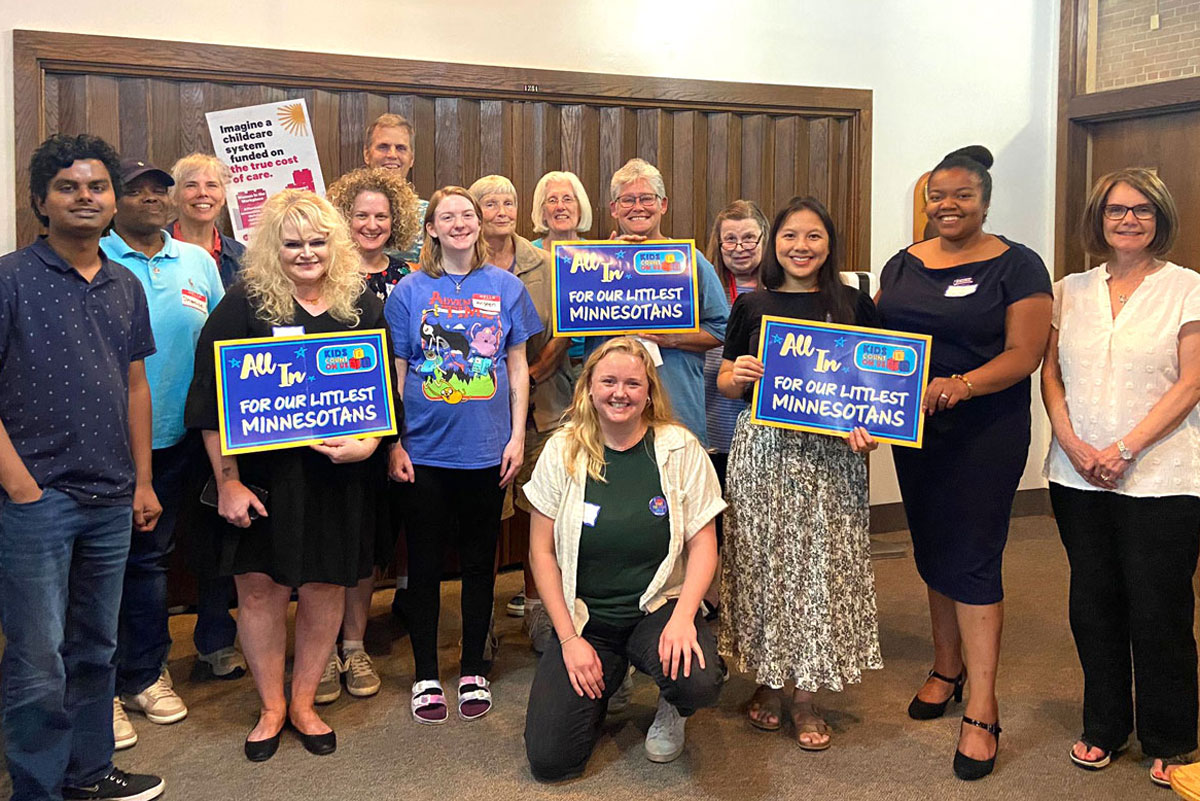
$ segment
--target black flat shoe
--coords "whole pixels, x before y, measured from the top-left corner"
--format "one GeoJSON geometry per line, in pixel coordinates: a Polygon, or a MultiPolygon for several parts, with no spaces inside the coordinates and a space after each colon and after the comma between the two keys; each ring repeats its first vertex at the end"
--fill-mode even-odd
{"type": "Polygon", "coordinates": [[[985,723],[963,715],[962,722],[982,729],[993,735],[996,739],[996,751],[991,759],[983,760],[978,760],[968,757],[956,749],[953,764],[954,773],[960,780],[971,781],[985,777],[993,771],[998,750],[998,743],[1001,729],[998,723],[985,723]]]}
{"type": "Polygon", "coordinates": [[[947,706],[952,698],[956,702],[962,701],[966,672],[965,667],[956,678],[947,677],[933,670],[929,671],[928,676],[953,686],[953,692],[951,696],[939,703],[926,702],[915,695],[908,708],[909,717],[916,720],[931,720],[943,716],[947,706]]]}
{"type": "Polygon", "coordinates": [[[276,752],[280,743],[282,734],[282,726],[281,729],[273,736],[264,740],[254,741],[247,739],[244,744],[244,752],[247,759],[253,762],[263,762],[269,760],[276,752]]]}
{"type": "Polygon", "coordinates": [[[306,734],[295,728],[296,733],[305,749],[311,754],[320,756],[334,753],[336,749],[336,733],[333,731],[321,734],[306,734]]]}

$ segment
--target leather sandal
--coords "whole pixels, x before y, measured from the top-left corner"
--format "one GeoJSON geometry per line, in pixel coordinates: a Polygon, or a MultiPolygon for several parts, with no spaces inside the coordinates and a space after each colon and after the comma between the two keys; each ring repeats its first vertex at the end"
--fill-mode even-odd
{"type": "Polygon", "coordinates": [[[994,736],[996,740],[996,750],[991,758],[986,760],[978,760],[967,756],[957,749],[953,761],[953,771],[960,780],[971,781],[985,777],[993,771],[998,751],[999,737],[1002,730],[998,723],[985,723],[964,715],[962,719],[962,723],[980,728],[994,736]]]}
{"type": "Polygon", "coordinates": [[[477,720],[487,714],[492,709],[492,696],[489,688],[490,684],[484,676],[478,675],[460,676],[458,683],[458,699],[457,703],[459,717],[465,721],[477,720]]]}
{"type": "Polygon", "coordinates": [[[943,716],[951,698],[956,702],[961,702],[963,697],[963,688],[966,678],[966,671],[964,666],[957,677],[948,677],[932,669],[928,673],[928,677],[934,678],[945,683],[952,685],[953,689],[951,696],[939,703],[935,703],[922,700],[918,694],[914,696],[908,708],[909,717],[916,720],[931,720],[943,716]]]}
{"type": "Polygon", "coordinates": [[[777,731],[781,728],[782,714],[782,690],[775,690],[764,685],[759,685],[750,700],[747,709],[747,717],[752,726],[763,731],[777,731]],[[774,723],[769,723],[766,718],[774,716],[774,723]]]}
{"type": "Polygon", "coordinates": [[[414,683],[412,687],[411,712],[414,722],[425,725],[439,725],[445,723],[448,718],[448,709],[443,690],[439,682],[435,680],[422,680],[414,683]]]}
{"type": "Polygon", "coordinates": [[[796,742],[801,749],[808,751],[815,752],[827,750],[831,745],[832,741],[830,728],[812,702],[797,704],[793,703],[791,716],[795,730],[796,742]],[[800,739],[802,734],[814,734],[823,735],[829,738],[821,743],[809,743],[800,739]]]}

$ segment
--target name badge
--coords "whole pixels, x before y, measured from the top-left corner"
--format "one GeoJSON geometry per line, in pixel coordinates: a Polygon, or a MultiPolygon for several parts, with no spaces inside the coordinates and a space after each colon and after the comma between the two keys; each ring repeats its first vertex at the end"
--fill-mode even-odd
{"type": "Polygon", "coordinates": [[[286,337],[301,336],[305,334],[305,330],[303,326],[273,326],[272,331],[272,336],[277,337],[286,337]]]}
{"type": "Polygon", "coordinates": [[[945,292],[945,296],[950,298],[963,297],[973,294],[979,288],[972,277],[955,279],[945,292]]]}
{"type": "Polygon", "coordinates": [[[600,510],[600,506],[592,503],[585,502],[584,505],[583,524],[593,528],[600,510]]]}
{"type": "Polygon", "coordinates": [[[181,290],[182,300],[182,306],[193,309],[201,312],[207,314],[208,310],[208,296],[190,289],[185,288],[181,290]]]}

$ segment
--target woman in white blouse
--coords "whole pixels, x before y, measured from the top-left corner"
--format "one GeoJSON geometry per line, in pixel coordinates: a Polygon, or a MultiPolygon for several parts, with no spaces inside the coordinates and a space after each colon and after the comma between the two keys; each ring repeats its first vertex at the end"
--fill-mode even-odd
{"type": "Polygon", "coordinates": [[[1055,284],[1053,328],[1042,370],[1042,392],[1054,435],[1046,465],[1052,502],[1070,565],[1069,619],[1085,677],[1083,732],[1070,751],[1072,762],[1088,770],[1103,769],[1135,729],[1144,755],[1153,759],[1149,778],[1158,785],[1169,785],[1169,773],[1197,747],[1197,652],[1193,632],[1194,599],[1191,581],[1200,551],[1200,322],[1200,275],[1165,260],[1179,226],[1175,204],[1163,182],[1148,169],[1129,168],[1101,177],[1092,189],[1081,227],[1085,250],[1106,262],[1086,272],[1070,275],[1055,284]]]}

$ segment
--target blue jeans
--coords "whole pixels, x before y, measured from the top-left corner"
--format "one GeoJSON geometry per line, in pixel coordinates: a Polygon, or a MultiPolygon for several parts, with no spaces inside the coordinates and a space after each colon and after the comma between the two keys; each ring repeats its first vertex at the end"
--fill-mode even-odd
{"type": "Polygon", "coordinates": [[[94,783],[113,767],[112,699],[114,694],[114,656],[124,568],[130,543],[131,506],[85,506],[55,489],[45,489],[40,500],[26,504],[0,501],[0,622],[7,640],[0,669],[5,755],[12,780],[14,801],[61,799],[61,787],[94,783]]]}

